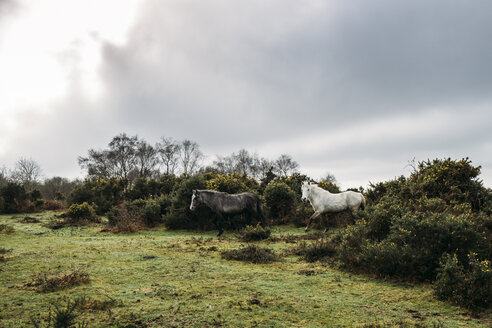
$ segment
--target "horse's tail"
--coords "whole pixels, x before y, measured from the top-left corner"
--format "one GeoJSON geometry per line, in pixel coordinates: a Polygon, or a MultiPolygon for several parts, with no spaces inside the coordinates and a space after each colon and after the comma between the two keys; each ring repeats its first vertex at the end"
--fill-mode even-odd
{"type": "Polygon", "coordinates": [[[360,206],[362,210],[365,210],[366,206],[366,202],[365,198],[363,194],[361,194],[361,198],[362,198],[361,202],[361,206],[360,206]]]}

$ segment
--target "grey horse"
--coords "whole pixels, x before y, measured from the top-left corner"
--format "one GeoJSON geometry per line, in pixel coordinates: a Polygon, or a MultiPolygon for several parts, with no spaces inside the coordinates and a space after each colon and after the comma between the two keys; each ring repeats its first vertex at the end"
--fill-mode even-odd
{"type": "Polygon", "coordinates": [[[222,225],[223,217],[233,215],[244,213],[246,216],[246,221],[249,226],[252,215],[259,221],[261,225],[265,225],[265,220],[263,212],[263,206],[259,197],[255,194],[246,192],[237,194],[230,194],[223,192],[208,190],[193,190],[191,199],[190,210],[195,210],[198,205],[203,204],[210,208],[214,214],[214,223],[219,231],[218,236],[222,235],[223,231],[222,225]]]}

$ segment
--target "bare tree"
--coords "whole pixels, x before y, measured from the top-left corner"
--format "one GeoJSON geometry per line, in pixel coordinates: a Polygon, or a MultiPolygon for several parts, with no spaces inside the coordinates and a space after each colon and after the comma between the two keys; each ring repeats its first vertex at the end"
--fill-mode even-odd
{"type": "Polygon", "coordinates": [[[279,175],[286,177],[297,171],[298,166],[300,165],[295,161],[293,160],[291,156],[286,154],[282,154],[275,162],[275,168],[279,175]]]}
{"type": "Polygon", "coordinates": [[[27,159],[28,158],[20,158],[16,163],[13,173],[13,178],[24,186],[27,191],[33,190],[39,183],[40,178],[42,173],[41,168],[38,163],[31,158],[27,159]]]}
{"type": "Polygon", "coordinates": [[[165,173],[169,175],[174,175],[179,161],[180,155],[180,151],[181,147],[179,143],[170,138],[161,137],[161,142],[156,144],[156,148],[159,155],[161,159],[162,163],[165,168],[165,173]]]}
{"type": "Polygon", "coordinates": [[[145,141],[142,140],[137,142],[135,154],[136,160],[136,164],[138,172],[138,177],[149,178],[155,174],[158,163],[159,162],[157,154],[157,150],[145,141]]]}
{"type": "Polygon", "coordinates": [[[189,140],[184,140],[181,144],[180,152],[180,156],[183,173],[187,174],[191,174],[195,172],[199,168],[199,164],[203,156],[202,152],[201,152],[197,143],[189,140]]]}
{"type": "Polygon", "coordinates": [[[139,141],[137,136],[130,137],[123,133],[113,138],[109,144],[109,150],[99,150],[89,149],[87,157],[79,157],[79,164],[82,168],[86,168],[89,176],[93,177],[104,178],[116,177],[122,179],[127,179],[131,182],[134,178],[138,177],[139,167],[137,156],[139,141]]]}

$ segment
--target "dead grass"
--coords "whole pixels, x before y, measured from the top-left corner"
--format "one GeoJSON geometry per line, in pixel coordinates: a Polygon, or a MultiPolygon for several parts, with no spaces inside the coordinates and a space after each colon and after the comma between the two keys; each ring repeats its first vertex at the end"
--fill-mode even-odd
{"type": "Polygon", "coordinates": [[[36,275],[33,281],[25,284],[24,286],[29,287],[34,287],[40,292],[50,292],[55,291],[82,284],[90,283],[90,278],[88,273],[81,271],[74,271],[68,274],[60,275],[53,275],[48,273],[44,273],[36,275]]]}
{"type": "Polygon", "coordinates": [[[279,258],[272,250],[254,245],[250,245],[246,247],[238,249],[225,251],[221,252],[221,256],[223,259],[249,262],[257,264],[262,263],[270,263],[275,261],[279,258]]]}

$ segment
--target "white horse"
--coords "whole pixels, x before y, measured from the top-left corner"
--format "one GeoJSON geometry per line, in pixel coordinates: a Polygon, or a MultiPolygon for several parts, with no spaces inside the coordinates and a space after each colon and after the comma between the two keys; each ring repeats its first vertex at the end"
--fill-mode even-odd
{"type": "Polygon", "coordinates": [[[313,219],[325,213],[338,212],[350,209],[354,215],[360,207],[364,209],[366,204],[364,196],[360,192],[348,191],[334,194],[321,188],[317,184],[313,184],[306,182],[304,182],[301,187],[302,193],[302,200],[308,200],[312,206],[315,212],[310,218],[305,230],[307,232],[313,219]]]}

